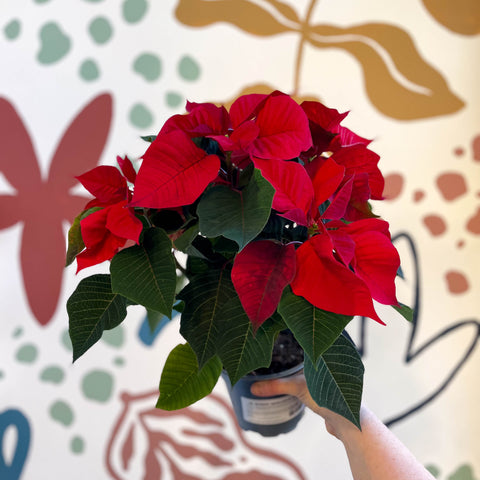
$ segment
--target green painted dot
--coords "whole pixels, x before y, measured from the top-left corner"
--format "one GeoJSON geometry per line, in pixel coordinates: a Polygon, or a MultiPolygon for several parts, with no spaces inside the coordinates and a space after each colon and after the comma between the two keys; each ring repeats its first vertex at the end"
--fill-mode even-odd
{"type": "Polygon", "coordinates": [[[3,371],[1,369],[0,371],[0,380],[4,378],[5,375],[3,371]]]}
{"type": "Polygon", "coordinates": [[[104,0],[84,0],[87,1],[91,3],[98,3],[104,0]]]}
{"type": "Polygon", "coordinates": [[[200,72],[200,68],[194,59],[189,56],[183,56],[178,65],[178,70],[181,77],[186,80],[191,81],[198,79],[200,72]]]}
{"type": "Polygon", "coordinates": [[[64,330],[64,331],[61,336],[61,342],[66,349],[68,351],[72,351],[72,345],[68,330],[64,330]]]}
{"type": "Polygon", "coordinates": [[[73,412],[69,405],[65,402],[59,400],[53,403],[49,411],[52,419],[66,426],[68,426],[72,424],[74,417],[73,412]]]}
{"type": "Polygon", "coordinates": [[[80,77],[86,81],[92,81],[98,78],[99,76],[99,69],[97,65],[93,60],[89,59],[88,59],[83,62],[82,63],[80,67],[80,77]]]}
{"type": "Polygon", "coordinates": [[[102,335],[102,340],[108,344],[112,346],[117,348],[122,346],[124,342],[124,331],[121,325],[113,329],[104,331],[102,335]]]}
{"type": "Polygon", "coordinates": [[[33,0],[36,2],[34,3],[40,4],[48,2],[50,0],[33,0]]]}
{"type": "Polygon", "coordinates": [[[16,39],[19,36],[21,28],[21,25],[19,21],[15,19],[15,20],[10,21],[4,28],[4,33],[7,39],[12,40],[16,39]]]}
{"type": "Polygon", "coordinates": [[[63,33],[58,25],[53,22],[49,22],[42,27],[40,31],[41,48],[37,56],[38,61],[43,64],[51,64],[57,62],[67,54],[71,46],[71,42],[68,36],[63,33]]]}
{"type": "Polygon", "coordinates": [[[463,465],[457,469],[454,473],[447,477],[447,480],[475,480],[474,474],[471,466],[469,465],[463,465]]]}
{"type": "Polygon", "coordinates": [[[150,81],[154,81],[158,79],[161,73],[161,61],[156,55],[148,53],[144,53],[139,55],[134,62],[133,68],[135,72],[139,73],[145,80],[150,81]]]}
{"type": "Polygon", "coordinates": [[[106,402],[110,398],[113,387],[113,377],[107,372],[100,370],[95,370],[85,375],[82,381],[82,390],[84,394],[88,399],[100,402],[106,402]]]}
{"type": "Polygon", "coordinates": [[[64,378],[64,374],[63,370],[59,367],[55,366],[50,366],[45,368],[44,368],[40,375],[40,379],[45,382],[49,382],[55,384],[60,384],[64,378]]]}
{"type": "Polygon", "coordinates": [[[114,360],[114,365],[119,366],[123,366],[125,363],[125,359],[122,357],[116,357],[114,360]]]}
{"type": "Polygon", "coordinates": [[[126,22],[131,23],[135,23],[140,21],[144,16],[147,10],[148,5],[146,0],[125,0],[122,7],[123,12],[123,16],[126,22]]]}
{"type": "Polygon", "coordinates": [[[21,327],[17,327],[14,331],[12,335],[15,339],[16,338],[20,337],[23,333],[23,328],[21,327]]]}
{"type": "Polygon", "coordinates": [[[135,104],[130,111],[130,115],[129,116],[131,123],[135,126],[139,128],[145,128],[150,127],[153,121],[153,117],[150,111],[142,104],[135,104]]]}
{"type": "Polygon", "coordinates": [[[165,97],[167,105],[172,108],[173,108],[177,107],[181,105],[183,101],[183,97],[179,94],[175,92],[167,92],[166,97],[165,97]]]}
{"type": "Polygon", "coordinates": [[[433,465],[426,465],[425,468],[430,472],[433,477],[438,478],[440,474],[440,469],[436,466],[432,464],[433,465]]]}
{"type": "Polygon", "coordinates": [[[97,44],[103,44],[107,42],[111,38],[113,30],[109,21],[104,17],[98,17],[92,21],[89,26],[89,32],[93,39],[97,44]]]}
{"type": "Polygon", "coordinates": [[[25,344],[19,348],[16,354],[16,358],[19,362],[26,363],[33,363],[36,359],[38,355],[38,351],[36,346],[32,344],[25,344]]]}
{"type": "Polygon", "coordinates": [[[83,453],[85,448],[85,444],[83,438],[82,438],[78,436],[74,436],[71,441],[70,444],[70,448],[72,452],[72,453],[79,454],[83,453]]]}

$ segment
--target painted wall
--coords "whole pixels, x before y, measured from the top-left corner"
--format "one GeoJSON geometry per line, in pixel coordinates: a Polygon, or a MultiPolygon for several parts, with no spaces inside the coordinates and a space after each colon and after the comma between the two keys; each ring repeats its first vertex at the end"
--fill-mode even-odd
{"type": "MultiPolygon", "coordinates": [[[[279,89],[302,97],[314,97],[337,109],[350,112],[344,124],[363,136],[374,139],[371,148],[382,156],[380,166],[386,178],[385,200],[374,209],[388,220],[403,260],[405,277],[398,286],[400,300],[418,307],[414,325],[385,310],[386,327],[356,318],[349,329],[362,351],[366,368],[365,401],[441,480],[468,480],[480,478],[479,298],[480,288],[480,80],[480,5],[477,0],[386,2],[378,0],[121,0],[14,0],[0,4],[0,296],[2,309],[0,344],[0,479],[219,479],[305,480],[350,478],[345,455],[338,441],[328,436],[320,418],[308,413],[294,432],[271,440],[236,429],[224,385],[219,382],[213,395],[186,410],[169,414],[154,409],[160,370],[168,351],[179,342],[176,319],[150,335],[141,309],[132,306],[127,320],[72,366],[65,302],[83,275],[75,276],[75,266],[63,269],[67,225],[84,204],[86,194],[71,178],[98,164],[114,164],[116,155],[140,156],[147,146],[139,136],[156,133],[168,116],[183,111],[185,100],[229,102],[241,92],[279,89]]],[[[105,264],[94,271],[108,271],[105,264]]]]}

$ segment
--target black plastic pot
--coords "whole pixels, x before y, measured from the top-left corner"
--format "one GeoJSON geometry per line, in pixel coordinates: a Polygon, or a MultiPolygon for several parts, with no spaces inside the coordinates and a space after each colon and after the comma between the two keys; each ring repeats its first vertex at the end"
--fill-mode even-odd
{"type": "Polygon", "coordinates": [[[263,375],[251,374],[244,376],[232,387],[227,372],[223,371],[222,376],[226,383],[237,419],[240,426],[243,430],[249,430],[257,432],[264,436],[274,436],[291,431],[296,427],[304,412],[304,405],[298,398],[288,395],[283,395],[271,397],[259,397],[252,394],[249,387],[257,381],[270,380],[294,375],[302,371],[303,363],[282,372],[263,375]]]}

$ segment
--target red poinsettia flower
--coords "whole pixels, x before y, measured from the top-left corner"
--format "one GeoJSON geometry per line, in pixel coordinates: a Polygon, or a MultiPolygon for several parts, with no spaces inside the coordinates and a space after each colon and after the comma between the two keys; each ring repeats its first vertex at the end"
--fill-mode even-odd
{"type": "Polygon", "coordinates": [[[80,223],[82,238],[86,249],[77,255],[77,273],[84,268],[109,260],[126,244],[127,240],[132,240],[138,243],[140,234],[143,228],[143,224],[135,215],[132,208],[126,207],[132,196],[126,180],[135,181],[135,171],[128,157],[119,160],[119,164],[126,177],[123,176],[117,168],[110,166],[99,166],[85,173],[77,178],[88,191],[97,197],[88,203],[84,210],[96,207],[100,208],[82,219],[80,223]]]}
{"type": "Polygon", "coordinates": [[[312,145],[312,141],[307,118],[300,106],[291,97],[277,91],[269,95],[254,94],[241,96],[233,103],[230,109],[230,117],[233,130],[228,137],[214,136],[224,151],[233,151],[238,150],[246,152],[252,159],[256,158],[272,160],[283,160],[298,157],[302,151],[309,149],[312,145]]]}
{"type": "Polygon", "coordinates": [[[291,285],[293,292],[305,298],[316,307],[339,314],[367,316],[383,324],[373,306],[372,298],[384,304],[393,305],[398,304],[395,295],[395,279],[400,263],[398,253],[391,241],[387,222],[374,218],[360,220],[347,224],[341,221],[334,221],[318,225],[320,233],[312,236],[296,250],[297,272],[291,285]],[[322,287],[318,287],[320,280],[322,287]]]}
{"type": "Polygon", "coordinates": [[[367,201],[371,199],[381,199],[384,187],[384,179],[378,167],[379,156],[367,148],[370,141],[355,134],[347,128],[339,125],[349,112],[341,114],[337,110],[328,108],[317,102],[303,102],[301,106],[308,118],[313,140],[313,147],[302,154],[302,159],[306,165],[313,159],[320,159],[324,156],[329,156],[339,165],[345,167],[344,179],[339,188],[343,189],[342,196],[344,200],[350,195],[343,211],[339,208],[339,204],[330,210],[330,214],[335,216],[331,218],[344,218],[349,221],[373,216],[367,201]]]}

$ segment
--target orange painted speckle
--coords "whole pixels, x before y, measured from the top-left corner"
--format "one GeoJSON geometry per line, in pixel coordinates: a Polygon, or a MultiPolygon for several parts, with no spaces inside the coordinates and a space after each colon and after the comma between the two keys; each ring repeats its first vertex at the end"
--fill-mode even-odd
{"type": "Polygon", "coordinates": [[[437,177],[437,186],[445,200],[450,201],[454,200],[461,196],[467,192],[467,186],[464,178],[461,174],[453,172],[445,172],[437,177]]]}
{"type": "Polygon", "coordinates": [[[404,184],[404,180],[403,175],[397,173],[393,173],[385,176],[385,185],[384,189],[383,194],[386,200],[392,200],[396,198],[400,195],[403,190],[404,184]]]}
{"type": "Polygon", "coordinates": [[[433,236],[437,236],[442,234],[446,232],[447,227],[446,223],[441,216],[435,214],[431,214],[424,217],[423,222],[429,231],[433,236]]]}
{"type": "Polygon", "coordinates": [[[465,151],[463,147],[456,147],[454,150],[454,155],[459,156],[460,156],[464,155],[465,151]]]}
{"type": "Polygon", "coordinates": [[[414,202],[416,203],[421,201],[425,196],[425,192],[420,190],[416,190],[414,193],[413,198],[414,202]]]}
{"type": "Polygon", "coordinates": [[[459,240],[456,245],[458,249],[460,249],[464,247],[465,245],[465,241],[463,240],[459,240]]]}
{"type": "Polygon", "coordinates": [[[466,229],[470,232],[477,235],[480,234],[480,207],[478,207],[476,212],[467,222],[466,229]]]}
{"type": "Polygon", "coordinates": [[[458,294],[465,293],[469,288],[469,283],[465,275],[461,272],[452,270],[447,272],[445,276],[447,287],[450,293],[454,294],[458,294]]]}

